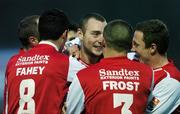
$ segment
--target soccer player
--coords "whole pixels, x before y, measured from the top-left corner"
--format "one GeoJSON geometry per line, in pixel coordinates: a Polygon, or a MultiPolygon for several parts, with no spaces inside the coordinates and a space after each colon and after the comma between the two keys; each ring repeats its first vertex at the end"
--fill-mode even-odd
{"type": "Polygon", "coordinates": [[[145,112],[148,96],[150,93],[150,89],[152,86],[153,74],[152,69],[148,66],[144,64],[134,61],[129,60],[127,57],[127,52],[130,48],[132,37],[132,29],[130,25],[126,22],[122,20],[114,20],[110,22],[105,27],[103,35],[105,40],[105,46],[103,50],[104,59],[103,59],[98,63],[82,70],[77,73],[77,75],[70,86],[69,91],[67,98],[67,114],[80,114],[82,111],[86,114],[142,114],[145,112]]]}
{"type": "Polygon", "coordinates": [[[63,103],[64,97],[67,91],[67,85],[66,87],[68,69],[69,65],[68,57],[60,53],[59,54],[59,50],[60,46],[64,43],[66,39],[69,22],[65,14],[57,9],[51,9],[43,12],[40,17],[39,22],[40,43],[36,46],[30,50],[25,53],[20,54],[12,58],[8,63],[6,71],[5,102],[4,114],[61,114],[61,110],[63,103]]]}
{"type": "Polygon", "coordinates": [[[168,60],[167,56],[167,52],[169,40],[169,33],[167,28],[165,24],[160,20],[156,19],[151,19],[153,20],[149,20],[142,22],[138,23],[135,28],[135,31],[132,44],[132,51],[134,51],[139,55],[140,59],[140,61],[150,66],[154,69],[155,73],[155,79],[154,77],[155,83],[154,81],[155,86],[151,96],[150,97],[150,102],[147,108],[147,113],[158,114],[169,114],[173,112],[178,106],[180,103],[180,90],[179,92],[180,85],[179,80],[180,82],[180,72],[175,66],[172,61],[173,60],[168,60]],[[167,73],[169,75],[160,75],[163,73],[167,73]]]}
{"type": "MultiPolygon", "coordinates": [[[[79,36],[81,36],[81,42],[80,51],[78,57],[78,58],[70,56],[69,59],[69,64],[70,62],[68,76],[68,81],[67,85],[70,85],[76,75],[76,73],[80,70],[85,68],[92,64],[94,64],[98,62],[102,57],[103,42],[104,38],[103,37],[104,26],[105,27],[107,23],[104,17],[101,15],[97,13],[88,13],[81,19],[80,24],[80,31],[79,36]]],[[[65,110],[66,104],[65,107],[62,109],[65,110]]]]}
{"type": "Polygon", "coordinates": [[[80,53],[78,58],[73,58],[75,57],[70,56],[69,60],[70,62],[70,66],[68,75],[68,82],[72,82],[73,79],[76,73],[80,70],[89,66],[89,65],[97,63],[102,57],[103,42],[104,38],[103,37],[104,26],[105,27],[107,23],[104,17],[101,15],[97,13],[88,13],[81,19],[80,24],[80,31],[79,36],[81,36],[81,40],[80,53]]]}
{"type": "MultiPolygon", "coordinates": [[[[19,53],[15,55],[12,57],[10,58],[12,59],[16,57],[17,56],[19,56],[19,54],[25,53],[33,47],[37,45],[39,41],[38,23],[39,21],[39,15],[31,15],[33,16],[28,16],[23,18],[18,25],[18,37],[21,43],[22,47],[21,49],[20,47],[19,53]]],[[[5,98],[6,100],[6,90],[3,92],[5,92],[4,95],[4,108],[6,103],[6,102],[5,98]]],[[[6,85],[7,86],[6,80],[5,82],[6,83],[5,85],[5,89],[7,89],[6,85]]],[[[11,61],[10,59],[9,61],[11,61]]]]}

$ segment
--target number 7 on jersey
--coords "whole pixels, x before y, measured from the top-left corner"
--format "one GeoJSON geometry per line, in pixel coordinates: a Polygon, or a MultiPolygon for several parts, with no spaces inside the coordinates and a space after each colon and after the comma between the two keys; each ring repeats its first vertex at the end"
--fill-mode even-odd
{"type": "Polygon", "coordinates": [[[121,114],[132,114],[132,113],[129,109],[131,106],[133,102],[133,95],[132,94],[128,94],[114,93],[113,96],[113,106],[114,104],[113,108],[116,108],[122,105],[122,102],[124,102],[124,104],[121,110],[121,114]]]}

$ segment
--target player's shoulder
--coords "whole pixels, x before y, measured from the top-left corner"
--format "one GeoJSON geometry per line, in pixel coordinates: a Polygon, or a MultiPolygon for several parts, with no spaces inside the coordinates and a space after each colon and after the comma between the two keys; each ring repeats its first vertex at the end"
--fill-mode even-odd
{"type": "Polygon", "coordinates": [[[142,67],[150,69],[149,68],[151,69],[150,66],[149,66],[146,64],[139,62],[140,61],[128,60],[132,62],[132,64],[139,66],[137,67],[142,67]]]}
{"type": "Polygon", "coordinates": [[[163,78],[156,84],[156,82],[155,81],[156,86],[155,84],[155,87],[160,86],[161,88],[164,87],[164,89],[174,91],[180,88],[180,84],[179,81],[169,76],[171,75],[167,73],[165,77],[163,78]]]}
{"type": "Polygon", "coordinates": [[[92,65],[88,67],[81,70],[77,73],[77,76],[82,86],[83,84],[88,85],[90,84],[91,86],[92,84],[95,85],[95,83],[100,81],[99,78],[99,74],[101,67],[99,67],[96,65],[92,65]]]}
{"type": "Polygon", "coordinates": [[[174,78],[174,73],[172,73],[167,70],[162,68],[160,68],[152,70],[154,71],[154,77],[155,85],[156,85],[164,80],[166,80],[166,84],[169,79],[170,80],[174,80],[173,81],[169,81],[168,83],[173,83],[174,81],[178,81],[178,80],[175,76],[174,78]]]}
{"type": "Polygon", "coordinates": [[[69,56],[69,60],[70,68],[71,66],[73,70],[74,69],[78,70],[79,69],[80,70],[87,67],[86,65],[81,62],[76,58],[71,56],[69,56]]]}
{"type": "Polygon", "coordinates": [[[8,63],[10,63],[15,61],[22,55],[18,53],[19,54],[16,54],[10,57],[10,60],[9,58],[8,63]]]}
{"type": "Polygon", "coordinates": [[[168,64],[164,66],[163,65],[163,69],[170,73],[171,77],[177,79],[179,82],[180,80],[180,72],[178,68],[172,63],[170,63],[168,64]]]}
{"type": "Polygon", "coordinates": [[[68,69],[69,65],[69,61],[68,56],[65,55],[58,52],[54,52],[49,54],[47,52],[46,55],[47,57],[48,55],[49,63],[48,65],[54,67],[63,68],[64,69],[68,69]]]}
{"type": "Polygon", "coordinates": [[[54,59],[58,59],[57,60],[59,59],[64,62],[69,61],[69,57],[66,55],[59,52],[56,52],[50,56],[54,59]]]}
{"type": "Polygon", "coordinates": [[[129,60],[129,65],[130,67],[140,71],[144,73],[152,73],[152,68],[149,66],[143,63],[137,62],[139,61],[129,60]]]}
{"type": "Polygon", "coordinates": [[[175,73],[180,74],[180,72],[178,68],[177,68],[173,62],[169,62],[169,63],[163,66],[162,68],[170,72],[170,71],[175,73]]]}
{"type": "Polygon", "coordinates": [[[79,75],[84,74],[90,75],[96,72],[97,72],[100,67],[99,68],[99,64],[96,63],[96,64],[91,65],[79,71],[78,74],[81,74],[79,75]]]}
{"type": "Polygon", "coordinates": [[[18,59],[16,58],[20,57],[20,54],[16,54],[12,56],[11,57],[9,60],[18,59]]]}

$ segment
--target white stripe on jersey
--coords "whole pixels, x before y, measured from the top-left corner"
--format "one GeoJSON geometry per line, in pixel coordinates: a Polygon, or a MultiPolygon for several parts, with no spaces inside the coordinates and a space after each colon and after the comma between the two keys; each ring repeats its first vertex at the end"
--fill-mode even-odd
{"type": "Polygon", "coordinates": [[[78,71],[79,71],[84,68],[86,68],[86,66],[82,64],[75,58],[71,56],[69,58],[69,68],[67,81],[69,82],[73,82],[71,81],[75,78],[74,77],[78,71]]]}
{"type": "Polygon", "coordinates": [[[148,114],[169,114],[173,112],[180,104],[180,90],[179,92],[180,85],[179,81],[178,81],[175,79],[170,77],[169,73],[167,73],[167,77],[163,79],[157,84],[152,92],[152,96],[151,94],[149,98],[151,99],[155,98],[159,100],[159,103],[154,106],[155,107],[147,108],[146,110],[148,114]],[[154,109],[151,109],[152,108],[154,109]]]}
{"type": "Polygon", "coordinates": [[[67,105],[67,109],[66,113],[69,114],[79,114],[83,111],[84,107],[84,100],[85,98],[83,90],[81,86],[78,78],[77,77],[76,75],[74,78],[74,79],[69,88],[69,90],[67,98],[67,103],[66,101],[67,105]]]}

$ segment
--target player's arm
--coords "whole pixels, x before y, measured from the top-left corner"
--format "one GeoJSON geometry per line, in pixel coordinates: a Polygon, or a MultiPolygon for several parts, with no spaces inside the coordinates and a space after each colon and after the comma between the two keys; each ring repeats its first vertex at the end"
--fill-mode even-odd
{"type": "Polygon", "coordinates": [[[177,108],[180,103],[180,93],[179,89],[180,87],[180,83],[176,80],[168,76],[162,80],[157,84],[152,92],[152,95],[150,96],[152,100],[149,102],[147,107],[146,112],[149,114],[169,114],[174,110],[177,108]]]}
{"type": "Polygon", "coordinates": [[[67,104],[67,109],[66,113],[69,114],[79,114],[83,111],[84,107],[84,94],[78,78],[77,77],[76,75],[74,78],[74,79],[69,88],[69,92],[68,92],[66,104],[67,104]]]}

